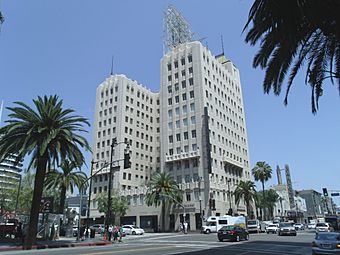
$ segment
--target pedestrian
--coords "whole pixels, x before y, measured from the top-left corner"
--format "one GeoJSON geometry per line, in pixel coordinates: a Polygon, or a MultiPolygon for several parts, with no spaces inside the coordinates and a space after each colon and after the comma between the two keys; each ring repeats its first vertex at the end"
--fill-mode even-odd
{"type": "Polygon", "coordinates": [[[113,228],[111,224],[108,229],[108,241],[111,241],[113,228]]]}
{"type": "Polygon", "coordinates": [[[122,226],[120,226],[119,229],[119,242],[122,242],[122,238],[124,233],[124,230],[122,226]]]}
{"type": "Polygon", "coordinates": [[[86,225],[82,225],[80,228],[80,235],[81,241],[84,241],[84,236],[86,227],[84,226],[86,225]]]}
{"type": "Polygon", "coordinates": [[[119,229],[116,224],[113,229],[113,232],[114,238],[113,242],[117,242],[118,240],[119,233],[119,229]]]}
{"type": "Polygon", "coordinates": [[[183,225],[184,234],[187,234],[188,227],[188,223],[186,222],[184,222],[183,225]]]}
{"type": "Polygon", "coordinates": [[[182,232],[183,230],[183,226],[181,222],[180,221],[179,228],[179,232],[182,232]]]}

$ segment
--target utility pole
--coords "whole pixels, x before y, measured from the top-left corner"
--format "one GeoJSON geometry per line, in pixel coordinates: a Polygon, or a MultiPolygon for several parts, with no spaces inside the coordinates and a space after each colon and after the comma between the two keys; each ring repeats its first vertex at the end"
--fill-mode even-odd
{"type": "Polygon", "coordinates": [[[113,170],[113,155],[114,147],[117,143],[117,139],[115,138],[112,140],[111,149],[110,168],[109,173],[108,196],[108,200],[107,204],[108,204],[106,220],[106,227],[107,233],[109,230],[109,226],[111,221],[112,203],[112,188],[113,170]]]}
{"type": "Polygon", "coordinates": [[[228,188],[229,202],[229,209],[228,213],[231,217],[233,213],[232,211],[233,211],[232,209],[231,196],[230,185],[231,179],[229,178],[227,182],[228,184],[228,188]]]}
{"type": "Polygon", "coordinates": [[[198,183],[199,195],[199,204],[200,216],[201,222],[200,226],[202,229],[203,224],[203,220],[202,207],[201,202],[202,204],[201,193],[201,185],[202,177],[199,177],[198,183]]]}

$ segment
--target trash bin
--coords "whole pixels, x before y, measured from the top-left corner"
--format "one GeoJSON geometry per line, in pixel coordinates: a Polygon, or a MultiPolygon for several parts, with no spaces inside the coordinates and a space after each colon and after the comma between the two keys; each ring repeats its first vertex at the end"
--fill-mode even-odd
{"type": "Polygon", "coordinates": [[[90,238],[95,238],[95,229],[90,229],[90,238]]]}

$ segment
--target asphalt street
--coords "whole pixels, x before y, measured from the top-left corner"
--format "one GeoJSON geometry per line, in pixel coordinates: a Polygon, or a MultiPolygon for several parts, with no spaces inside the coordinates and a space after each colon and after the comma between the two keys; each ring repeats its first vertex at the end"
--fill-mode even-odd
{"type": "Polygon", "coordinates": [[[146,234],[143,236],[127,236],[122,243],[103,246],[62,248],[41,250],[21,251],[17,251],[5,252],[9,255],[30,254],[35,254],[39,255],[44,254],[59,255],[66,254],[71,255],[75,254],[90,255],[110,255],[108,254],[123,255],[129,254],[140,255],[148,254],[151,255],[169,255],[174,254],[197,255],[205,255],[209,254],[220,255],[229,255],[233,254],[248,255],[270,254],[275,255],[302,255],[311,254],[311,243],[315,234],[311,232],[303,231],[298,233],[297,237],[291,236],[279,236],[272,234],[250,234],[250,241],[234,242],[219,242],[215,234],[206,235],[197,233],[184,235],[180,233],[158,234],[146,234]]]}

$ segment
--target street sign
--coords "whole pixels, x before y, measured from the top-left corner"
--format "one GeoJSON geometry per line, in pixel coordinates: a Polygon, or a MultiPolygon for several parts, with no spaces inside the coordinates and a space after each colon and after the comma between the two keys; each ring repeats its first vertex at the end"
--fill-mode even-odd
{"type": "Polygon", "coordinates": [[[340,196],[340,193],[338,192],[334,192],[336,193],[331,193],[331,196],[340,196]]]}

